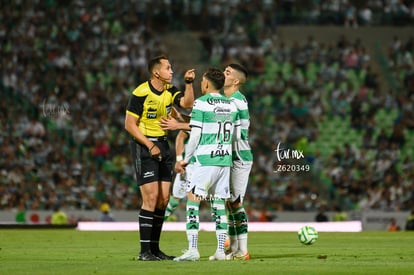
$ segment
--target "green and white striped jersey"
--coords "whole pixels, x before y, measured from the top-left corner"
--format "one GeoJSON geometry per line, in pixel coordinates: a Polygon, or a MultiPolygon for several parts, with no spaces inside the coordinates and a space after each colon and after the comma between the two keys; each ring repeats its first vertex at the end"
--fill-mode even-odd
{"type": "Polygon", "coordinates": [[[232,142],[235,127],[238,127],[240,123],[238,117],[237,109],[230,99],[218,93],[208,93],[195,100],[192,112],[190,124],[191,127],[199,127],[201,130],[201,135],[197,146],[194,152],[194,156],[197,162],[202,166],[232,166],[232,142]]]}
{"type": "Polygon", "coordinates": [[[229,97],[236,106],[238,110],[239,115],[241,135],[239,140],[237,140],[234,148],[233,149],[238,151],[233,153],[233,159],[237,157],[246,162],[253,162],[253,156],[249,142],[249,133],[250,119],[247,100],[243,94],[239,91],[235,92],[229,97]]]}

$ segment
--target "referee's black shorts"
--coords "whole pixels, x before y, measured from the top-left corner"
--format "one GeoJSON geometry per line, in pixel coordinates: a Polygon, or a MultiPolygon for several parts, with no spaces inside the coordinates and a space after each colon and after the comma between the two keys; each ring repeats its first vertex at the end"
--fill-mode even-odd
{"type": "Polygon", "coordinates": [[[155,138],[151,139],[154,144],[160,148],[162,158],[160,162],[158,158],[152,158],[147,147],[142,145],[135,140],[131,140],[131,151],[133,163],[135,170],[138,183],[139,186],[150,182],[159,181],[165,181],[172,182],[173,170],[172,166],[173,164],[173,160],[169,144],[166,138],[155,138]]]}

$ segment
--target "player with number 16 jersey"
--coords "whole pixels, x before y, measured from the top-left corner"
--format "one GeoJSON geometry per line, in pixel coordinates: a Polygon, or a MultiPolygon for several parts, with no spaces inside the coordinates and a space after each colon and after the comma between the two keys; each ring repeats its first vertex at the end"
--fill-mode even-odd
{"type": "Polygon", "coordinates": [[[234,128],[240,124],[238,117],[237,109],[231,100],[218,93],[209,93],[195,100],[190,123],[190,127],[198,127],[202,129],[200,139],[194,155],[196,162],[201,166],[232,166],[232,143],[234,131],[234,128]]]}
{"type": "Polygon", "coordinates": [[[219,93],[226,79],[222,71],[216,68],[209,68],[205,73],[201,82],[202,96],[195,100],[190,121],[191,132],[184,160],[179,163],[177,171],[182,171],[193,157],[194,161],[190,180],[193,185],[192,195],[188,197],[186,208],[187,217],[186,230],[189,247],[186,253],[173,260],[178,261],[199,260],[198,244],[197,246],[199,223],[199,210],[200,200],[210,200],[212,215],[216,228],[217,250],[208,260],[225,260],[224,244],[227,236],[227,221],[225,205],[225,199],[230,198],[230,168],[233,162],[232,155],[232,144],[237,141],[240,135],[238,113],[236,105],[229,99],[219,93]]]}

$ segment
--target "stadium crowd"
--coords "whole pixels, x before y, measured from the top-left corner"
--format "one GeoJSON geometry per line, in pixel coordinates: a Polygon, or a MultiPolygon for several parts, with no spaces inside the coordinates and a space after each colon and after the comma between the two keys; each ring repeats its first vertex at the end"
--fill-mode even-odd
{"type": "MultiPolygon", "coordinates": [[[[102,203],[107,203],[115,210],[137,210],[141,204],[129,155],[127,133],[123,130],[126,101],[134,86],[146,78],[146,61],[148,57],[168,50],[155,33],[162,31],[197,28],[192,19],[199,16],[206,21],[203,39],[207,54],[205,62],[222,66],[234,60],[248,66],[251,76],[245,88],[251,108],[251,142],[255,157],[247,199],[252,220],[268,220],[273,218],[267,211],[292,210],[314,211],[324,204],[330,209],[339,206],[345,210],[379,209],[389,211],[408,210],[414,208],[414,167],[413,152],[405,139],[414,132],[414,40],[401,41],[397,36],[390,44],[386,57],[395,90],[383,92],[379,86],[378,75],[371,66],[372,58],[363,40],[350,41],[344,36],[328,45],[315,40],[312,36],[296,44],[288,45],[272,36],[278,25],[292,19],[309,5],[316,8],[305,14],[316,24],[330,19],[335,24],[346,24],[350,9],[357,1],[304,1],[303,6],[295,6],[295,1],[234,1],[212,1],[206,14],[202,1],[159,1],[158,5],[148,1],[100,1],[98,6],[91,1],[17,1],[1,7],[0,43],[2,96],[0,118],[0,210],[19,209],[53,209],[58,204],[67,209],[98,209],[102,203]],[[309,146],[318,141],[323,123],[334,118],[349,122],[349,127],[359,132],[361,144],[338,143],[337,149],[327,154],[309,146]],[[274,150],[280,141],[287,148],[304,152],[304,158],[279,161],[274,150]],[[391,129],[382,129],[375,115],[382,110],[398,112],[391,129]],[[310,165],[310,171],[274,172],[278,164],[310,165]],[[276,2],[284,12],[282,19],[276,18],[276,2]],[[328,8],[338,13],[330,13],[332,17],[320,18],[328,8]],[[167,22],[170,29],[159,29],[167,22]],[[250,13],[252,6],[261,12],[250,13]]],[[[405,12],[408,22],[413,22],[413,1],[368,1],[366,7],[390,24],[403,24],[391,15],[395,12],[405,12]]],[[[361,18],[356,19],[359,25],[366,24],[361,18]]]]}

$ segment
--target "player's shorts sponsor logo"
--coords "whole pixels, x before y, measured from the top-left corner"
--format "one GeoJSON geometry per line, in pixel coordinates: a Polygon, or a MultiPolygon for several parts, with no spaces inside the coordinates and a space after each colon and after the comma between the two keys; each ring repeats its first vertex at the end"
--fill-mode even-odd
{"type": "Polygon", "coordinates": [[[143,178],[146,178],[151,177],[155,175],[155,172],[153,171],[147,171],[149,172],[145,172],[143,176],[143,178]]]}

